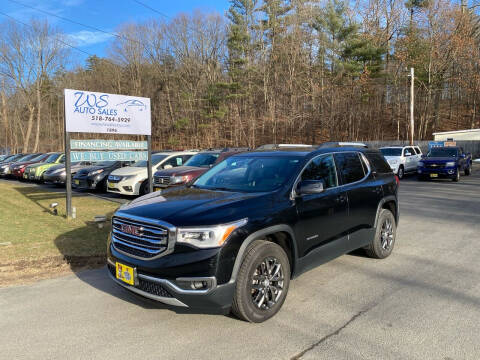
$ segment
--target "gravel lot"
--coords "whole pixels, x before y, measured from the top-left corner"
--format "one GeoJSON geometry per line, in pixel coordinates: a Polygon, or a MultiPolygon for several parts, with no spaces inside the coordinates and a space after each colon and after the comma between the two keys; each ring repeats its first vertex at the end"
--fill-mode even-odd
{"type": "Polygon", "coordinates": [[[472,176],[462,178],[459,184],[448,181],[422,182],[407,178],[400,185],[401,217],[396,247],[391,257],[385,260],[373,260],[358,254],[346,255],[309,272],[292,282],[285,305],[277,316],[263,324],[248,324],[232,317],[194,313],[165,307],[139,298],[118,287],[109,280],[104,269],[83,272],[30,285],[0,289],[0,359],[82,359],[131,358],[154,359],[394,359],[480,359],[480,268],[480,167],[476,166],[472,176]]]}

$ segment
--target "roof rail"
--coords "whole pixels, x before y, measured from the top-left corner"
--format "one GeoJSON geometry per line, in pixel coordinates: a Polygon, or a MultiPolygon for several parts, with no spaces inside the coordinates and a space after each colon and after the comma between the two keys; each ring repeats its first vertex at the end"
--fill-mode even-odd
{"type": "Polygon", "coordinates": [[[366,143],[358,142],[326,142],[319,145],[318,144],[318,148],[340,147],[353,147],[368,148],[368,145],[364,144],[366,143]]]}
{"type": "Polygon", "coordinates": [[[272,150],[286,148],[311,148],[315,147],[313,145],[303,144],[265,144],[256,148],[255,150],[272,150]]]}

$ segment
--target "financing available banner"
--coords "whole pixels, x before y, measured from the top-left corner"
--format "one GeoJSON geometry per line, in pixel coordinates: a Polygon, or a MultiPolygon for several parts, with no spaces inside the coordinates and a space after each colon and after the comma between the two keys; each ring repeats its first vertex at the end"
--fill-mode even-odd
{"type": "Polygon", "coordinates": [[[65,89],[65,110],[66,132],[102,133],[119,134],[144,135],[151,135],[151,120],[150,99],[146,98],[78,90],[65,89]]]}
{"type": "Polygon", "coordinates": [[[148,146],[147,141],[118,140],[104,140],[100,139],[74,140],[70,140],[70,145],[71,149],[94,150],[121,150],[125,149],[132,150],[146,150],[148,146]]]}

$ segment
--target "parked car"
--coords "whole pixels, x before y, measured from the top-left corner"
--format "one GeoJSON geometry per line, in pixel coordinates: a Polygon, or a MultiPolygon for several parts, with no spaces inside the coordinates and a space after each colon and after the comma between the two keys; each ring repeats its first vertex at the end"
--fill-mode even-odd
{"type": "MultiPolygon", "coordinates": [[[[51,167],[43,173],[43,177],[44,181],[58,185],[64,185],[66,181],[66,169],[64,164],[58,164],[51,167]]],[[[84,168],[89,167],[96,163],[89,161],[83,161],[71,163],[71,172],[72,176],[76,174],[77,171],[84,168]]]]}
{"type": "Polygon", "coordinates": [[[24,179],[31,181],[43,181],[43,175],[45,171],[49,169],[49,168],[58,164],[63,164],[65,160],[65,154],[58,152],[47,153],[47,158],[42,162],[37,163],[29,165],[26,167],[23,175],[24,179]]]}
{"type": "Polygon", "coordinates": [[[180,186],[196,178],[218,163],[235,154],[246,151],[248,149],[234,149],[226,148],[221,150],[205,151],[199,153],[190,158],[184,165],[174,168],[160,170],[155,173],[153,177],[154,179],[154,189],[159,190],[174,186],[180,186]]]}
{"type": "Polygon", "coordinates": [[[5,159],[11,155],[5,154],[1,155],[0,156],[0,162],[4,160],[5,159]]]}
{"type": "Polygon", "coordinates": [[[107,179],[111,172],[117,169],[131,165],[134,161],[102,161],[93,165],[79,170],[75,175],[72,180],[72,187],[77,189],[88,190],[96,190],[107,191],[107,179]]]}
{"type": "MultiPolygon", "coordinates": [[[[115,170],[109,175],[107,189],[108,192],[117,193],[127,195],[145,195],[149,190],[147,162],[143,160],[135,162],[132,166],[115,170]]],[[[183,165],[186,161],[197,153],[193,151],[186,151],[182,152],[163,152],[152,154],[152,173],[154,173],[160,169],[168,169],[183,165]]]]}
{"type": "Polygon", "coordinates": [[[460,172],[463,171],[466,176],[471,175],[472,161],[471,153],[465,153],[462,147],[454,146],[450,146],[448,147],[434,147],[430,149],[426,156],[418,163],[417,174],[419,180],[423,180],[441,178],[449,178],[456,182],[460,181],[460,172]]]}
{"type": "Polygon", "coordinates": [[[27,166],[41,162],[45,160],[48,156],[48,154],[38,153],[30,155],[28,160],[24,160],[13,163],[10,167],[11,173],[11,175],[15,178],[16,178],[22,181],[24,172],[27,166]]]}
{"type": "Polygon", "coordinates": [[[15,163],[19,161],[21,161],[25,159],[29,159],[34,154],[15,154],[6,158],[1,162],[0,163],[0,176],[4,177],[9,176],[12,172],[11,166],[15,163]]]}
{"type": "Polygon", "coordinates": [[[129,290],[145,297],[172,305],[229,312],[230,308],[240,318],[253,322],[263,322],[279,311],[287,295],[290,279],[315,266],[358,248],[365,248],[368,255],[377,258],[386,258],[393,250],[399,217],[398,206],[398,180],[379,151],[361,148],[336,147],[332,148],[245,152],[228,158],[197,178],[192,184],[146,195],[120,207],[113,215],[112,230],[108,243],[108,271],[113,281],[129,290]]]}
{"type": "Polygon", "coordinates": [[[412,173],[416,172],[418,163],[421,159],[422,153],[421,149],[417,146],[391,146],[387,147],[383,147],[379,149],[386,159],[391,168],[396,175],[401,179],[403,178],[406,173],[412,173]]]}

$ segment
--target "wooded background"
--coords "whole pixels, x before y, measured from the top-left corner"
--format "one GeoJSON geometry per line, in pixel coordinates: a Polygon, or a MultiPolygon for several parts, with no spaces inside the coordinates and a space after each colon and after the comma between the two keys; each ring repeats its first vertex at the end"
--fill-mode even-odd
{"type": "MultiPolygon", "coordinates": [[[[25,24],[9,19],[0,24],[0,147],[26,152],[63,150],[63,89],[67,88],[151,97],[154,149],[169,149],[244,146],[253,147],[266,143],[319,143],[326,140],[401,140],[409,138],[409,67],[415,67],[415,139],[430,139],[434,131],[475,128],[480,126],[478,110],[480,81],[479,22],[475,4],[436,0],[364,0],[345,2],[338,0],[313,1],[301,0],[233,0],[227,14],[195,12],[170,18],[159,16],[146,22],[121,24],[115,32],[106,56],[101,58],[91,54],[83,66],[71,67],[80,51],[68,36],[44,20],[36,18],[25,24]]],[[[88,135],[78,134],[72,138],[81,138],[88,135]]]]}

